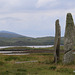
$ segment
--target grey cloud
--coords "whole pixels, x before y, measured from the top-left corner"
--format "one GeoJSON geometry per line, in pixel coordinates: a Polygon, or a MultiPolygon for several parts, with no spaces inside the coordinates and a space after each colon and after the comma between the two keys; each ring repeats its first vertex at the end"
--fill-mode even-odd
{"type": "MultiPolygon", "coordinates": [[[[0,3],[0,8],[4,13],[5,12],[11,12],[9,13],[14,12],[24,12],[25,10],[25,12],[29,10],[35,12],[33,11],[38,11],[42,10],[40,11],[45,10],[45,11],[48,10],[52,10],[65,9],[73,9],[75,7],[75,3],[74,5],[75,1],[73,0],[64,0],[60,1],[62,0],[57,0],[50,2],[50,1],[43,6],[38,8],[37,9],[36,5],[38,1],[39,0],[15,0],[11,1],[7,0],[2,0],[4,1],[1,0],[0,3]],[[7,10],[5,11],[2,10],[7,10]],[[15,3],[15,1],[16,1],[16,2],[15,3]],[[14,2],[14,3],[13,4],[13,2],[14,2]]],[[[0,12],[1,12],[1,11],[0,10],[0,12]]]]}

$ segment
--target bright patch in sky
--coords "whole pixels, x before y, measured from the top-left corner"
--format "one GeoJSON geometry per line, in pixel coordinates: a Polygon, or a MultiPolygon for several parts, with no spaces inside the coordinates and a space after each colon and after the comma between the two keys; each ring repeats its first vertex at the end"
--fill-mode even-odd
{"type": "Polygon", "coordinates": [[[53,2],[57,0],[38,0],[37,5],[38,8],[46,5],[50,2],[53,2]]]}

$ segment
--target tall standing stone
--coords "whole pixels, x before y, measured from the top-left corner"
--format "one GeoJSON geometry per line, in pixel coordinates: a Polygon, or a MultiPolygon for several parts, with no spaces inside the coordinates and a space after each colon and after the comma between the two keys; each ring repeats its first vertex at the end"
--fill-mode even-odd
{"type": "Polygon", "coordinates": [[[64,64],[68,64],[72,62],[73,60],[73,55],[72,50],[73,52],[73,48],[74,42],[73,44],[74,38],[74,24],[73,19],[71,13],[68,13],[66,19],[66,26],[64,40],[64,62],[63,60],[64,64]]]}
{"type": "Polygon", "coordinates": [[[56,64],[59,60],[59,56],[60,58],[59,54],[60,56],[60,43],[61,35],[61,31],[60,26],[58,18],[55,23],[55,38],[54,49],[55,49],[54,56],[54,61],[56,64]]]}

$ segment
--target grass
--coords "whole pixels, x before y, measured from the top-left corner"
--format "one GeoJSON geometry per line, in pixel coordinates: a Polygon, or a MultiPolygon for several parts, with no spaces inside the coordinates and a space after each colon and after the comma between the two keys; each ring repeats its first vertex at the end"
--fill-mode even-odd
{"type": "Polygon", "coordinates": [[[30,55],[25,56],[27,55],[20,55],[22,56],[18,55],[0,55],[0,60],[5,61],[26,61],[37,60],[38,58],[33,55],[33,57],[30,53],[30,55]]]}
{"type": "Polygon", "coordinates": [[[61,54],[60,58],[60,62],[58,64],[54,64],[53,61],[53,54],[49,53],[36,53],[38,54],[23,55],[10,55],[12,56],[8,55],[0,55],[0,75],[75,75],[75,73],[72,72],[75,70],[75,62],[72,64],[67,65],[63,65],[62,61],[63,57],[63,54],[61,54]],[[32,61],[33,60],[38,60],[38,62],[32,63],[28,62],[28,63],[15,64],[16,61],[32,61]]]}

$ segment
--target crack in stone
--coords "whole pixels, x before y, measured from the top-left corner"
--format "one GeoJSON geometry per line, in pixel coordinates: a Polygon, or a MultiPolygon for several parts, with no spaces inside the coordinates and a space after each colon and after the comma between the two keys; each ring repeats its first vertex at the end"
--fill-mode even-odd
{"type": "Polygon", "coordinates": [[[67,51],[63,54],[69,53],[67,52],[71,51],[71,48],[70,50],[67,51]]]}

